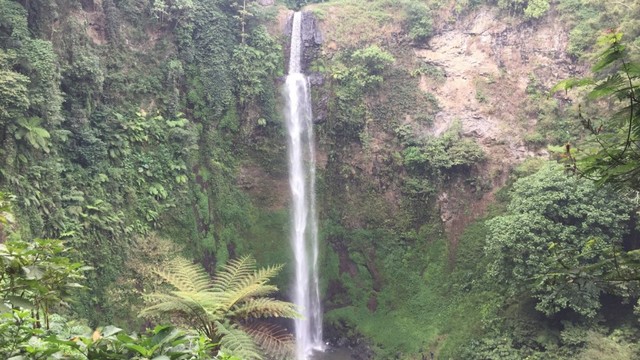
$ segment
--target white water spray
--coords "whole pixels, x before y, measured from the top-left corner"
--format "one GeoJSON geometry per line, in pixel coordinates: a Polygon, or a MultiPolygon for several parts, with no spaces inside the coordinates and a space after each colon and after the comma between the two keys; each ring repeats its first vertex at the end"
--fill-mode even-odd
{"type": "Polygon", "coordinates": [[[307,360],[314,350],[323,351],[322,330],[322,313],[320,302],[317,265],[318,257],[318,233],[315,190],[315,155],[311,103],[308,80],[301,71],[302,39],[302,29],[301,12],[295,12],[293,18],[289,72],[286,81],[286,92],[287,106],[286,112],[289,143],[289,179],[293,206],[291,218],[292,228],[291,240],[295,258],[294,302],[302,312],[303,318],[295,320],[296,351],[296,360],[307,360]]]}

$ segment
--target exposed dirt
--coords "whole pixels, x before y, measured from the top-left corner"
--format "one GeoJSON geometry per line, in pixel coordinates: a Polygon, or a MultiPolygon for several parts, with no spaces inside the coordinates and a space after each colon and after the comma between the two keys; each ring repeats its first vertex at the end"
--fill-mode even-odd
{"type": "Polygon", "coordinates": [[[277,9],[277,14],[275,20],[269,23],[267,27],[268,32],[273,36],[278,37],[282,36],[283,32],[284,34],[287,22],[292,13],[292,10],[288,9],[283,5],[279,5],[277,9]]]}
{"type": "Polygon", "coordinates": [[[246,191],[258,204],[262,208],[268,209],[274,211],[286,208],[290,199],[288,180],[287,176],[280,177],[276,177],[266,173],[264,169],[258,165],[247,163],[241,167],[236,181],[239,187],[246,191]]]}
{"type": "Polygon", "coordinates": [[[536,117],[524,114],[521,110],[529,99],[526,90],[532,78],[547,88],[563,78],[574,76],[582,70],[566,54],[568,36],[561,23],[551,16],[540,22],[525,22],[511,23],[501,19],[495,10],[481,9],[444,28],[430,40],[427,49],[415,49],[415,55],[425,63],[441,67],[447,73],[444,81],[434,82],[423,76],[420,83],[421,90],[435,94],[443,110],[437,114],[431,133],[437,136],[448,129],[455,120],[461,121],[464,135],[474,139],[484,150],[488,159],[480,170],[481,176],[491,182],[491,189],[481,196],[468,193],[472,188],[459,181],[449,184],[439,197],[441,215],[454,252],[459,237],[467,224],[482,214],[493,200],[494,191],[505,183],[511,168],[528,157],[546,155],[545,151],[532,151],[525,146],[523,136],[536,124],[536,117]]]}
{"type": "MultiPolygon", "coordinates": [[[[437,113],[433,124],[418,124],[408,114],[403,122],[411,125],[416,134],[437,136],[449,129],[454,122],[460,122],[464,136],[472,139],[484,149],[487,159],[469,174],[460,175],[447,182],[438,199],[441,218],[450,241],[451,257],[453,262],[458,239],[467,225],[482,215],[494,200],[495,191],[505,184],[512,167],[529,157],[546,156],[546,151],[527,148],[523,137],[536,126],[537,114],[528,114],[523,110],[529,100],[527,89],[532,82],[543,88],[549,88],[562,79],[580,74],[584,69],[574,63],[566,54],[568,35],[561,22],[552,15],[538,21],[522,21],[504,17],[497,10],[482,8],[450,22],[455,16],[452,7],[444,6],[438,15],[436,23],[436,33],[424,48],[415,48],[409,53],[394,54],[398,60],[395,65],[410,69],[420,63],[442,69],[446,74],[444,79],[437,80],[422,74],[419,84],[421,90],[433,94],[438,100],[441,110],[437,113]]],[[[320,26],[326,40],[323,50],[327,57],[344,48],[377,43],[387,48],[407,44],[398,14],[388,9],[368,9],[366,3],[347,2],[339,4],[315,4],[309,7],[321,19],[320,26]]],[[[368,137],[359,144],[353,144],[342,150],[349,157],[342,160],[349,165],[344,171],[363,175],[380,182],[380,192],[390,212],[400,203],[400,192],[395,186],[395,180],[379,173],[379,169],[398,168],[388,164],[393,161],[391,155],[399,151],[391,133],[386,129],[367,128],[363,133],[368,137]]],[[[347,225],[360,226],[363,215],[354,213],[346,221],[347,225]]],[[[357,194],[350,194],[347,186],[346,201],[357,201],[357,194]]]]}
{"type": "Polygon", "coordinates": [[[105,30],[106,22],[104,13],[102,10],[102,0],[96,0],[89,3],[91,6],[83,6],[83,9],[74,11],[70,15],[77,20],[77,23],[84,26],[86,30],[86,34],[93,43],[97,45],[104,45],[107,41],[105,30]]]}

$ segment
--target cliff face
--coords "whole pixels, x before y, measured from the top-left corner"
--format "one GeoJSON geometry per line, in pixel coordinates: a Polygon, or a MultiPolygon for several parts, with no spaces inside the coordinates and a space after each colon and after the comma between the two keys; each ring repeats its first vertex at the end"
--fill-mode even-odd
{"type": "Polygon", "coordinates": [[[492,202],[493,190],[503,185],[511,168],[529,157],[544,157],[548,155],[544,147],[527,140],[533,133],[546,112],[553,111],[558,118],[571,115],[564,112],[568,99],[539,106],[539,101],[554,84],[563,79],[580,75],[586,69],[578,64],[567,54],[568,34],[561,21],[552,15],[537,21],[504,21],[495,9],[480,9],[445,27],[431,38],[426,49],[417,49],[413,51],[419,61],[441,67],[445,74],[445,80],[434,84],[425,74],[420,76],[420,88],[424,91],[430,91],[436,96],[441,106],[432,126],[428,131],[437,136],[445,132],[455,120],[462,124],[462,134],[480,145],[487,156],[486,162],[480,165],[481,177],[491,184],[486,194],[476,201],[466,195],[473,189],[461,187],[459,183],[445,187],[439,195],[440,214],[451,241],[455,243],[468,222],[483,213],[487,204],[492,202]],[[544,106],[556,107],[552,111],[544,106]]]}
{"type": "MultiPolygon", "coordinates": [[[[312,12],[303,11],[302,16],[302,40],[304,48],[302,61],[303,72],[308,74],[311,63],[318,57],[320,49],[324,42],[324,39],[322,33],[319,28],[317,19],[312,12]]],[[[284,34],[286,38],[291,38],[292,18],[293,12],[283,10],[284,12],[288,13],[285,25],[284,34]]],[[[288,63],[288,48],[286,48],[287,56],[287,65],[288,63]]]]}
{"type": "Polygon", "coordinates": [[[132,279],[142,275],[138,271],[151,263],[141,244],[154,243],[157,234],[183,246],[184,253],[213,270],[219,262],[242,253],[254,253],[263,264],[288,261],[288,243],[283,231],[286,215],[264,204],[270,200],[268,196],[252,197],[251,189],[244,188],[240,163],[261,163],[258,173],[283,174],[284,146],[279,127],[278,89],[274,82],[284,65],[282,47],[264,26],[271,23],[271,7],[249,2],[251,13],[263,19],[240,23],[245,15],[230,4],[213,0],[190,1],[179,5],[169,1],[79,1],[53,0],[26,2],[2,0],[0,22],[1,83],[17,79],[19,98],[2,91],[0,189],[17,196],[14,206],[24,238],[65,238],[85,262],[97,270],[89,274],[88,288],[74,309],[93,324],[111,323],[136,329],[139,324],[136,315],[143,286],[132,279]],[[38,132],[40,138],[27,140],[17,134],[17,128],[38,132]],[[16,98],[8,103],[11,117],[5,114],[5,100],[16,98]]]}
{"type": "MultiPolygon", "coordinates": [[[[312,5],[324,38],[322,49],[313,62],[313,70],[320,71],[325,81],[314,89],[315,112],[322,119],[318,125],[320,151],[327,160],[321,167],[323,209],[321,214],[327,246],[324,262],[328,327],[343,333],[354,330],[374,339],[379,344],[409,348],[425,340],[407,328],[438,330],[439,318],[448,316],[441,303],[451,301],[444,288],[455,272],[459,247],[460,239],[467,226],[486,214],[488,206],[495,202],[495,194],[506,183],[513,168],[529,157],[547,157],[546,144],[562,144],[571,130],[563,129],[574,110],[569,99],[547,97],[547,90],[561,79],[581,74],[586,69],[567,54],[568,33],[555,14],[533,21],[506,17],[496,9],[480,8],[461,16],[446,8],[437,13],[433,33],[425,43],[413,42],[396,10],[370,17],[362,5],[341,6],[329,4],[312,5]],[[377,87],[366,90],[352,99],[350,112],[341,108],[340,98],[353,89],[345,79],[345,68],[358,67],[352,54],[374,44],[393,55],[395,61],[380,74],[385,80],[377,87]],[[375,333],[383,323],[395,328],[399,334],[375,333]],[[410,311],[414,305],[422,308],[416,314],[410,311]]],[[[432,337],[432,348],[447,347],[445,339],[432,337]]],[[[482,247],[476,255],[482,257],[482,247]]]]}

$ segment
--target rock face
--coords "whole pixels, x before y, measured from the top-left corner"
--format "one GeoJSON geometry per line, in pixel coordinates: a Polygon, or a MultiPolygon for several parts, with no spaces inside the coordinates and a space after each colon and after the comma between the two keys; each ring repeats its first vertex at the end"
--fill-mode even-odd
{"type": "MultiPolygon", "coordinates": [[[[428,49],[414,49],[416,57],[425,64],[442,69],[446,73],[438,83],[423,75],[420,84],[421,90],[432,93],[437,99],[441,109],[435,117],[433,125],[429,130],[432,135],[438,136],[446,131],[456,120],[461,124],[463,136],[472,139],[484,149],[487,159],[481,172],[492,176],[490,188],[497,189],[507,180],[509,169],[529,157],[544,156],[545,150],[527,146],[525,136],[536,128],[539,113],[535,110],[524,111],[533,103],[528,93],[533,85],[545,92],[561,79],[579,76],[583,70],[566,52],[568,36],[563,23],[551,15],[535,22],[524,21],[513,23],[504,21],[495,9],[481,8],[453,24],[449,24],[430,39],[428,49]]],[[[493,190],[481,197],[479,193],[472,193],[461,184],[451,182],[438,199],[441,217],[454,248],[458,238],[468,223],[484,212],[493,195],[493,190]]]]}
{"type": "Polygon", "coordinates": [[[274,5],[275,1],[276,0],[258,0],[258,3],[262,6],[270,6],[274,5]]]}
{"type": "MultiPolygon", "coordinates": [[[[319,28],[317,19],[312,12],[302,12],[302,38],[303,44],[302,69],[304,73],[309,73],[309,67],[311,63],[318,55],[324,40],[319,28]]],[[[290,38],[291,34],[293,13],[290,14],[285,26],[285,35],[290,38]]],[[[289,55],[289,44],[287,44],[287,60],[289,55]]],[[[316,82],[321,81],[316,78],[316,82]]]]}

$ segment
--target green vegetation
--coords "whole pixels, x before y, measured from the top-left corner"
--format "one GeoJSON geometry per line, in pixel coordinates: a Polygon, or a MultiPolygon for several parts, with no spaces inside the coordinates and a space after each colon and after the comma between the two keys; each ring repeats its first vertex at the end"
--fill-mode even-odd
{"type": "Polygon", "coordinates": [[[89,269],[79,262],[71,262],[66,255],[70,250],[59,240],[51,240],[35,239],[32,243],[20,240],[11,240],[4,244],[0,244],[0,292],[3,310],[22,308],[31,309],[31,315],[34,320],[33,327],[37,329],[41,328],[50,329],[49,319],[51,310],[61,303],[72,301],[69,295],[71,289],[84,287],[78,282],[84,280],[83,272],[89,269]]]}
{"type": "MultiPolygon", "coordinates": [[[[242,252],[248,237],[266,230],[284,234],[283,221],[267,229],[256,224],[253,203],[234,183],[242,159],[267,147],[270,151],[263,154],[264,164],[271,164],[282,155],[282,146],[269,146],[280,137],[274,77],[282,73],[283,55],[280,46],[263,26],[267,15],[252,7],[250,15],[221,1],[153,2],[104,2],[103,7],[60,0],[48,0],[26,9],[16,1],[0,1],[0,128],[3,145],[0,155],[0,186],[15,195],[15,215],[26,238],[63,238],[94,271],[87,274],[91,294],[83,293],[75,310],[93,323],[114,323],[124,327],[141,325],[134,315],[103,305],[113,303],[110,290],[132,260],[132,238],[147,237],[154,231],[161,231],[183,246],[187,254],[215,268],[215,260],[224,262],[232,248],[242,252]],[[105,12],[105,26],[93,26],[79,20],[77,16],[105,12]],[[244,15],[243,25],[234,17],[244,15]]],[[[118,284],[123,293],[136,293],[132,283],[118,284]]]]}
{"type": "Polygon", "coordinates": [[[393,55],[375,45],[366,48],[342,54],[340,60],[335,61],[331,71],[331,76],[336,86],[333,92],[335,97],[334,104],[336,114],[330,130],[337,136],[348,138],[358,134],[363,128],[365,124],[365,113],[366,109],[363,103],[365,94],[375,91],[384,82],[384,72],[394,60],[393,55]]]}
{"type": "MultiPolygon", "coordinates": [[[[490,267],[490,275],[507,286],[509,295],[527,292],[537,299],[536,309],[548,315],[554,314],[569,308],[582,316],[593,317],[600,306],[600,295],[603,291],[634,297],[633,291],[629,293],[624,285],[602,283],[586,274],[574,273],[573,270],[600,263],[612,253],[623,251],[623,238],[631,230],[628,226],[635,205],[627,195],[614,193],[608,188],[600,189],[588,180],[567,177],[561,165],[554,164],[544,167],[535,174],[518,180],[513,186],[510,202],[505,215],[497,217],[488,223],[487,252],[494,260],[490,267]]],[[[599,272],[602,277],[607,276],[604,272],[616,270],[601,268],[599,272]]]]}
{"type": "Polygon", "coordinates": [[[409,37],[417,44],[423,44],[431,37],[433,30],[433,23],[432,16],[429,9],[425,4],[421,3],[411,2],[407,4],[407,25],[409,37]]]}
{"type": "Polygon", "coordinates": [[[180,319],[188,326],[197,330],[215,344],[212,348],[227,353],[231,353],[243,359],[263,359],[262,351],[275,357],[286,357],[293,353],[293,340],[287,331],[273,324],[263,323],[254,321],[263,318],[294,318],[300,316],[292,303],[267,297],[277,291],[277,287],[268,284],[269,279],[273,277],[281,270],[283,266],[276,266],[255,270],[255,260],[249,257],[244,257],[239,259],[230,261],[217,272],[213,281],[204,269],[183,258],[175,258],[155,272],[175,289],[167,293],[153,293],[145,296],[149,306],[142,310],[139,316],[150,317],[169,315],[173,319],[180,319]]]}
{"type": "Polygon", "coordinates": [[[530,0],[526,1],[522,0],[498,0],[497,5],[502,9],[506,9],[512,14],[524,15],[526,19],[527,18],[531,18],[536,19],[541,17],[549,10],[550,6],[549,0],[530,0]]]}
{"type": "Polygon", "coordinates": [[[606,47],[599,57],[599,61],[593,66],[594,78],[570,79],[561,82],[551,91],[566,90],[576,87],[590,86],[591,89],[587,96],[591,101],[603,99],[609,102],[613,108],[607,111],[613,114],[603,121],[596,120],[591,114],[580,113],[579,117],[583,125],[591,134],[590,142],[581,147],[577,160],[569,148],[567,154],[574,167],[581,175],[598,180],[599,183],[606,183],[638,190],[640,189],[640,155],[638,151],[640,147],[640,86],[638,80],[640,76],[640,64],[631,59],[626,45],[621,42],[622,38],[621,32],[602,36],[600,43],[606,47]]]}
{"type": "MultiPolygon", "coordinates": [[[[271,316],[298,317],[293,304],[264,297],[278,289],[265,283],[282,268],[272,267],[255,271],[255,262],[247,257],[232,262],[219,272],[213,283],[203,269],[181,258],[175,258],[169,265],[176,266],[177,272],[157,271],[165,279],[183,291],[173,292],[173,296],[161,294],[151,294],[148,299],[156,304],[142,311],[141,317],[157,313],[179,312],[189,318],[207,316],[211,322],[204,324],[204,334],[199,337],[171,326],[158,326],[144,334],[128,334],[118,327],[110,326],[93,330],[79,322],[67,319],[56,313],[67,309],[72,303],[74,290],[83,289],[84,272],[92,269],[70,260],[71,252],[60,240],[39,239],[29,242],[21,240],[18,233],[9,232],[10,239],[0,245],[0,356],[9,359],[48,359],[53,358],[78,359],[147,359],[151,358],[236,360],[241,359],[262,359],[252,339],[268,350],[280,354],[289,351],[290,335],[272,325],[261,325],[246,320],[271,316]],[[204,306],[199,313],[195,305],[204,306]]],[[[10,208],[3,205],[3,219],[10,219],[10,208]]],[[[198,324],[188,324],[199,330],[198,324]]]]}
{"type": "MultiPolygon", "coordinates": [[[[270,335],[277,353],[289,347],[290,335],[254,318],[298,316],[289,303],[262,296],[288,286],[291,266],[259,269],[262,264],[289,263],[287,202],[285,144],[277,83],[284,72],[286,39],[278,37],[285,8],[308,7],[321,21],[326,43],[310,67],[325,77],[313,85],[319,154],[318,180],[322,243],[320,262],[328,334],[370,347],[378,358],[420,359],[432,352],[444,359],[629,359],[638,357],[638,205],[638,136],[638,4],[627,1],[608,3],[586,0],[463,0],[452,3],[410,0],[280,0],[276,6],[261,6],[255,1],[217,0],[0,1],[0,357],[94,359],[244,359],[264,357],[262,345],[270,335]],[[480,145],[460,122],[438,113],[455,99],[435,97],[455,72],[425,58],[431,37],[462,25],[455,22],[478,7],[494,7],[512,28],[547,27],[547,20],[563,22],[569,32],[568,51],[575,61],[591,61],[594,40],[604,28],[619,27],[626,37],[610,32],[591,79],[563,82],[565,88],[580,86],[590,100],[579,108],[590,141],[585,143],[581,124],[568,114],[579,110],[565,98],[548,96],[549,77],[536,70],[514,81],[527,89],[523,109],[494,106],[513,71],[477,76],[469,99],[479,114],[491,106],[493,118],[508,110],[527,131],[526,150],[541,153],[548,144],[552,156],[565,159],[565,167],[540,159],[527,161],[512,171],[500,169],[492,150],[510,139],[484,138],[480,145]],[[509,177],[503,190],[492,188],[509,177]],[[586,176],[577,180],[566,169],[586,176]],[[253,254],[256,261],[238,255],[253,254]]],[[[473,30],[465,44],[469,51],[489,45],[473,30]]],[[[580,62],[566,66],[580,72],[580,62]]]]}

